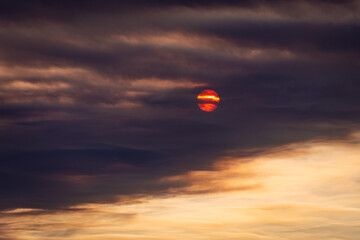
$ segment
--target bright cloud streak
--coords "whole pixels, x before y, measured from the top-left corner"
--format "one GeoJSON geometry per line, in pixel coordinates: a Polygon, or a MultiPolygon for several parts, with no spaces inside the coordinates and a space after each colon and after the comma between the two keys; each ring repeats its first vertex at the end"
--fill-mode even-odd
{"type": "Polygon", "coordinates": [[[360,210],[360,186],[359,182],[360,168],[360,147],[359,136],[353,135],[348,141],[308,142],[284,146],[252,159],[228,159],[217,163],[215,171],[194,171],[182,176],[175,176],[162,181],[176,181],[187,180],[193,182],[189,189],[178,189],[177,192],[190,192],[195,189],[208,188],[208,194],[181,194],[159,198],[146,197],[139,202],[122,205],[114,204],[98,204],[78,206],[71,211],[63,211],[45,212],[36,216],[36,223],[32,220],[37,210],[21,209],[4,212],[0,222],[9,223],[3,233],[10,238],[31,240],[36,239],[69,239],[73,240],[100,239],[110,240],[117,239],[165,239],[169,240],[192,239],[206,239],[210,240],[221,239],[275,240],[282,239],[302,240],[319,239],[343,239],[356,240],[359,234],[360,210]],[[256,187],[246,189],[233,187],[247,185],[256,187]],[[212,185],[217,190],[211,189],[212,185]]]}

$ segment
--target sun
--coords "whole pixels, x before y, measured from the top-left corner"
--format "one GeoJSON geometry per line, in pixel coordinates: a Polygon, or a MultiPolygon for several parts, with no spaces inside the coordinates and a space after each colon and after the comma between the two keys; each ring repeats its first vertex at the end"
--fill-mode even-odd
{"type": "Polygon", "coordinates": [[[208,112],[214,111],[217,108],[220,101],[219,95],[214,91],[210,89],[206,89],[202,91],[201,91],[199,95],[197,97],[198,105],[201,110],[208,112]]]}

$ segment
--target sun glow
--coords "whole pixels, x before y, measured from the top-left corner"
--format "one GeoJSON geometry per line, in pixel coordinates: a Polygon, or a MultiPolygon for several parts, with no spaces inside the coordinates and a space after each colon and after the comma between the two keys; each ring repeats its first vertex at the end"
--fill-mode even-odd
{"type": "Polygon", "coordinates": [[[215,96],[211,96],[207,95],[208,96],[198,96],[198,99],[212,99],[216,101],[219,101],[220,99],[220,98],[215,96]]]}
{"type": "Polygon", "coordinates": [[[220,99],[218,95],[215,91],[208,89],[204,90],[197,96],[198,104],[199,108],[204,111],[210,112],[216,109],[217,108],[220,101],[220,99]]]}

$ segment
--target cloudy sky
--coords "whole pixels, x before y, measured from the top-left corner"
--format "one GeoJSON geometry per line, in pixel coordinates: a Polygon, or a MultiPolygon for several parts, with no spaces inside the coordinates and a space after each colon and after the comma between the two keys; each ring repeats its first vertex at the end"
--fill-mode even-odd
{"type": "Polygon", "coordinates": [[[313,0],[175,1],[134,0],[130,1],[67,0],[57,1],[35,1],[1,0],[0,5],[0,240],[181,240],[185,239],[208,240],[358,240],[360,230],[360,1],[313,0]],[[214,89],[222,100],[214,112],[200,111],[195,97],[204,89],[214,89]]]}

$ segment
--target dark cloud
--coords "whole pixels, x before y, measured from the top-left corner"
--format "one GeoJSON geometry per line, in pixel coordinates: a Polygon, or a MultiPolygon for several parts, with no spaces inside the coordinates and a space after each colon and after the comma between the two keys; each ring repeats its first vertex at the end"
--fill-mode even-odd
{"type": "Polygon", "coordinates": [[[0,8],[0,144],[1,209],[21,208],[58,209],[62,210],[78,204],[115,201],[120,196],[124,198],[145,194],[155,195],[186,186],[191,182],[164,182],[159,179],[193,170],[210,169],[213,163],[233,150],[241,156],[285,144],[317,138],[339,138],[359,129],[359,46],[360,31],[355,1],[204,1],[101,1],[31,1],[2,1],[0,8]],[[221,98],[220,107],[213,113],[202,113],[196,106],[196,95],[205,87],[216,89],[221,98]],[[297,20],[285,12],[295,12],[301,15],[300,4],[311,10],[297,20]],[[347,13],[337,22],[335,10],[347,13]],[[328,10],[329,14],[315,15],[320,10],[328,10]],[[251,14],[245,14],[242,9],[248,9],[251,14]]]}
{"type": "Polygon", "coordinates": [[[224,20],[203,23],[198,25],[194,24],[191,26],[184,26],[185,29],[206,35],[213,35],[230,40],[241,46],[250,47],[288,49],[292,51],[307,51],[311,52],[315,51],[326,52],[358,52],[360,49],[360,45],[358,41],[360,38],[360,27],[359,23],[344,23],[340,24],[334,23],[284,22],[268,22],[264,21],[254,22],[234,21],[234,19],[224,20]]]}
{"type": "MultiPolygon", "coordinates": [[[[161,8],[178,7],[203,8],[235,7],[248,8],[255,8],[261,5],[276,5],[297,3],[298,1],[270,0],[272,1],[258,0],[242,0],[238,1],[228,0],[215,0],[199,1],[181,0],[159,1],[148,0],[122,1],[108,0],[106,1],[90,0],[85,1],[81,0],[75,2],[70,0],[49,2],[44,0],[37,0],[32,2],[20,0],[2,0],[0,7],[1,11],[0,13],[1,19],[8,20],[40,20],[49,19],[57,21],[70,21],[79,17],[90,14],[103,13],[112,13],[129,11],[154,10],[161,8]]],[[[324,5],[326,4],[342,6],[343,5],[347,6],[356,1],[350,0],[345,0],[341,1],[335,0],[308,0],[300,2],[307,2],[324,5]]]]}

